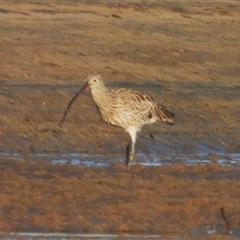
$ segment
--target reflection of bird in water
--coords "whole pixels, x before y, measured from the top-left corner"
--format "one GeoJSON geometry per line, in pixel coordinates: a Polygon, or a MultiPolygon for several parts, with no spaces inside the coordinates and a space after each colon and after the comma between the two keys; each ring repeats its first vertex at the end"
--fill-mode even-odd
{"type": "Polygon", "coordinates": [[[90,88],[92,96],[97,106],[102,117],[107,123],[120,127],[124,128],[130,135],[131,139],[131,143],[127,146],[127,165],[130,165],[134,155],[135,151],[136,134],[140,130],[142,126],[153,123],[159,120],[172,124],[173,124],[172,117],[175,115],[170,112],[159,105],[157,103],[153,98],[144,93],[137,91],[129,89],[121,88],[118,89],[106,88],[100,75],[94,74],[87,77],[85,86],[73,97],[65,111],[62,122],[63,123],[66,117],[67,113],[71,106],[74,101],[81,92],[86,89],[90,88]]]}

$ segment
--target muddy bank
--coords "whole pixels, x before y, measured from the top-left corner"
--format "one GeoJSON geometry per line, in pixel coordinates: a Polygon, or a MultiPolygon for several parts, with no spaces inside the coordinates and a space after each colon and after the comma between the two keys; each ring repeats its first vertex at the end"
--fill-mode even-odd
{"type": "MultiPolygon", "coordinates": [[[[3,83],[0,90],[2,103],[2,114],[0,115],[2,140],[0,146],[2,152],[40,153],[57,152],[63,153],[76,152],[94,155],[119,155],[124,159],[129,136],[123,129],[107,125],[99,115],[89,92],[83,93],[73,105],[67,117],[64,126],[60,124],[66,106],[81,85],[60,86],[49,84],[45,85],[33,84],[18,84],[10,82],[3,83]]],[[[137,154],[187,154],[202,153],[206,154],[217,153],[240,153],[238,120],[240,116],[239,104],[240,100],[240,85],[226,85],[222,83],[189,83],[179,82],[170,83],[166,82],[154,83],[142,82],[142,84],[134,83],[130,87],[146,92],[162,103],[170,110],[175,113],[175,126],[170,126],[162,123],[158,123],[144,127],[138,135],[137,142],[137,154]]],[[[129,85],[125,82],[118,83],[114,86],[129,85]]]]}
{"type": "Polygon", "coordinates": [[[212,228],[220,224],[224,234],[225,224],[220,212],[220,208],[224,208],[232,229],[239,227],[240,221],[238,209],[239,205],[239,172],[233,169],[211,164],[207,166],[197,166],[187,167],[183,165],[160,167],[145,167],[136,165],[128,170],[121,164],[115,164],[108,168],[92,168],[64,165],[55,165],[44,162],[7,161],[1,160],[1,230],[8,231],[53,232],[90,233],[138,233],[151,234],[155,233],[167,235],[202,234],[201,227],[212,228]]]}
{"type": "Polygon", "coordinates": [[[2,19],[0,31],[1,51],[4,57],[0,59],[0,84],[1,115],[0,113],[1,137],[5,140],[0,142],[0,151],[49,152],[83,152],[92,154],[115,153],[124,154],[129,137],[120,129],[109,126],[98,115],[89,93],[84,93],[73,106],[64,126],[59,126],[64,110],[71,98],[82,85],[86,76],[94,72],[100,73],[106,81],[107,86],[128,87],[146,92],[177,115],[174,128],[161,124],[157,124],[145,127],[139,135],[137,148],[148,153],[162,153],[225,152],[239,152],[239,133],[238,120],[240,116],[239,103],[240,99],[239,70],[239,17],[240,7],[238,2],[213,4],[182,3],[143,5],[112,4],[108,5],[98,4],[82,4],[70,1],[55,3],[4,3],[0,12],[2,19]]]}

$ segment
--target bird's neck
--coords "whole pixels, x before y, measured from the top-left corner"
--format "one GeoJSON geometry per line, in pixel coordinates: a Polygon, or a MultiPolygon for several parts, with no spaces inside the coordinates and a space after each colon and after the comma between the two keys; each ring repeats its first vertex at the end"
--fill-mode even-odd
{"type": "Polygon", "coordinates": [[[91,93],[94,101],[96,104],[96,105],[100,106],[100,105],[104,104],[107,99],[107,88],[103,85],[101,85],[96,88],[91,89],[91,93]]]}

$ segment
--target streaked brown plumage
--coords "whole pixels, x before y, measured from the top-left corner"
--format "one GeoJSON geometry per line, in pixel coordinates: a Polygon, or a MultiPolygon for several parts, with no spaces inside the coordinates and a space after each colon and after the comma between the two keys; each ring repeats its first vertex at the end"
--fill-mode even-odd
{"type": "Polygon", "coordinates": [[[92,96],[98,108],[101,115],[106,122],[113,125],[124,128],[130,135],[131,139],[131,144],[129,144],[127,152],[127,164],[129,165],[133,158],[135,151],[136,133],[140,131],[142,126],[153,123],[159,120],[172,124],[173,122],[172,118],[173,114],[168,111],[158,104],[153,98],[142,92],[137,91],[129,89],[121,88],[117,89],[111,88],[106,88],[104,84],[101,76],[97,74],[92,74],[94,75],[89,75],[86,79],[86,84],[73,98],[66,109],[62,120],[62,124],[64,122],[66,115],[72,104],[79,94],[85,89],[90,88],[92,96]]]}

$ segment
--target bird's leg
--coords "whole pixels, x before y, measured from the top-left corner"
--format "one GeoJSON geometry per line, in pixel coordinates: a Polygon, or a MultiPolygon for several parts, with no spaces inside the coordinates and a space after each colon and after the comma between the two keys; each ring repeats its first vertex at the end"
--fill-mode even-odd
{"type": "Polygon", "coordinates": [[[126,162],[128,166],[129,167],[133,159],[135,152],[135,148],[136,138],[137,128],[133,127],[131,127],[127,129],[127,131],[130,135],[131,139],[131,144],[130,142],[128,146],[127,147],[127,162],[126,162]]]}
{"type": "Polygon", "coordinates": [[[135,152],[135,143],[132,142],[128,144],[126,153],[127,153],[126,159],[127,157],[127,164],[129,168],[131,162],[132,162],[135,152]]]}

